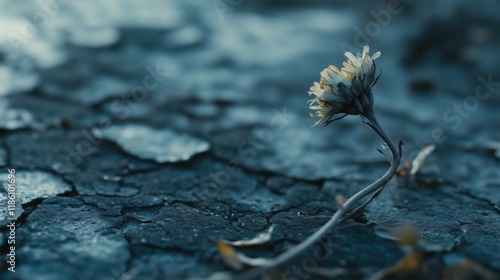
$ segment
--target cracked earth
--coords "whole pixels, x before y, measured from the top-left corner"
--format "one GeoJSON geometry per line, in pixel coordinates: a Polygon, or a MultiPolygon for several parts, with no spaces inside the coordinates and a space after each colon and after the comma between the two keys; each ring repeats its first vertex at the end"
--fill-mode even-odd
{"type": "MultiPolygon", "coordinates": [[[[142,1],[70,2],[62,5],[46,25],[14,51],[8,33],[20,31],[22,17],[30,18],[42,7],[2,0],[0,36],[0,162],[2,178],[6,178],[8,168],[16,169],[16,273],[8,272],[7,215],[7,178],[0,183],[0,249],[2,256],[0,279],[206,279],[221,271],[232,272],[223,263],[215,245],[216,239],[247,240],[275,225],[270,242],[242,250],[251,257],[273,257],[306,238],[326,222],[336,210],[339,197],[348,197],[378,178],[390,165],[378,151],[382,141],[357,117],[349,117],[324,128],[310,127],[315,121],[308,116],[306,91],[327,64],[339,64],[343,59],[342,41],[354,45],[354,26],[362,27],[373,19],[370,10],[380,11],[387,1],[372,1],[361,9],[349,1],[302,3],[294,0],[282,7],[275,1],[245,1],[224,14],[223,21],[209,1],[142,1]],[[101,11],[111,10],[109,18],[101,11]]],[[[418,234],[432,278],[441,279],[444,270],[465,259],[494,275],[500,274],[500,146],[498,85],[484,83],[498,78],[500,20],[494,12],[500,4],[488,0],[481,6],[460,0],[453,4],[436,4],[432,1],[402,2],[403,10],[371,40],[371,49],[383,51],[376,65],[384,71],[374,90],[375,108],[380,122],[392,139],[404,141],[403,158],[414,158],[425,142],[437,145],[415,176],[395,178],[367,208],[336,228],[328,237],[332,253],[317,265],[323,269],[342,268],[341,279],[363,279],[398,262],[405,253],[390,233],[396,226],[410,222],[418,234]],[[479,85],[492,93],[472,110],[470,99],[479,85]],[[466,110],[461,113],[453,110],[457,104],[466,110]]],[[[289,279],[328,279],[328,275],[291,269],[313,254],[313,247],[279,271],[292,273],[289,279]]]]}

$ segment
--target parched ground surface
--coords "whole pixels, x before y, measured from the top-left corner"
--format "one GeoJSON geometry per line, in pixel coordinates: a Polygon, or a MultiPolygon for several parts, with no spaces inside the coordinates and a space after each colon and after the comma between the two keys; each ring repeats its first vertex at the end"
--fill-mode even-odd
{"type": "Polygon", "coordinates": [[[253,257],[271,257],[300,242],[326,222],[336,209],[339,196],[347,197],[379,177],[389,167],[386,158],[376,151],[382,141],[357,117],[348,117],[325,128],[310,128],[315,121],[308,116],[306,91],[326,65],[342,63],[342,46],[369,43],[373,51],[383,51],[376,65],[384,71],[374,91],[378,120],[394,140],[403,140],[404,157],[414,158],[423,145],[433,143],[437,147],[414,177],[394,179],[364,211],[337,228],[328,238],[328,257],[320,262],[310,258],[316,254],[313,247],[274,275],[281,279],[365,278],[398,262],[406,254],[391,235],[392,228],[411,222],[420,238],[425,276],[416,277],[441,279],[450,275],[494,277],[500,272],[500,157],[499,36],[498,2],[490,1],[458,1],[454,4],[436,4],[432,1],[401,1],[398,10],[375,29],[376,18],[388,14],[388,1],[371,1],[359,7],[346,0],[327,5],[317,0],[307,4],[294,0],[284,7],[275,1],[230,1],[234,7],[223,1],[66,1],[50,8],[13,1],[0,1],[5,8],[0,13],[0,163],[2,167],[0,279],[206,279],[221,271],[232,271],[224,265],[215,245],[216,239],[236,240],[249,239],[275,225],[270,242],[241,251],[253,257]],[[8,271],[7,168],[15,168],[17,193],[16,273],[8,271]],[[27,35],[25,18],[32,21],[41,10],[47,20],[27,35]],[[367,28],[371,35],[358,35],[367,28]]]}

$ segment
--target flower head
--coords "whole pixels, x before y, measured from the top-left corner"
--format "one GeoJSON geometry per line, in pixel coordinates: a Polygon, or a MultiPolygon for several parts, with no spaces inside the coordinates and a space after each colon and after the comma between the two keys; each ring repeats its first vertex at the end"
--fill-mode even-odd
{"type": "Polygon", "coordinates": [[[330,65],[321,72],[321,77],[319,83],[314,81],[314,85],[310,88],[309,95],[315,94],[315,98],[311,100],[309,108],[316,111],[315,114],[311,113],[311,116],[320,118],[320,120],[313,125],[315,126],[319,124],[327,125],[334,120],[332,117],[339,114],[350,115],[354,115],[363,114],[372,108],[373,104],[373,98],[371,89],[378,79],[375,75],[376,68],[374,60],[380,56],[380,52],[375,53],[373,56],[369,57],[369,47],[364,45],[363,53],[356,56],[349,52],[345,52],[345,56],[348,58],[347,62],[343,62],[344,67],[339,70],[336,66],[330,65]]]}

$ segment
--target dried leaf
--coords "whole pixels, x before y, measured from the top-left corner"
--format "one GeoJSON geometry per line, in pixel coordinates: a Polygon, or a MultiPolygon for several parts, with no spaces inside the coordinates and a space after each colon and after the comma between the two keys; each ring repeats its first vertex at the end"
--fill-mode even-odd
{"type": "Polygon", "coordinates": [[[235,241],[220,240],[220,242],[225,242],[223,243],[229,244],[236,247],[243,247],[257,245],[262,244],[268,242],[271,238],[274,229],[274,225],[272,225],[267,231],[259,234],[255,237],[251,239],[247,240],[235,241]]]}
{"type": "Polygon", "coordinates": [[[415,175],[418,171],[424,164],[426,159],[435,149],[435,145],[431,144],[422,148],[416,157],[411,161],[407,158],[404,162],[402,166],[397,169],[396,173],[397,175],[402,177],[415,176],[415,175]]]}
{"type": "MultiPolygon", "coordinates": [[[[429,256],[429,252],[440,253],[453,251],[456,247],[465,242],[465,236],[466,232],[450,247],[443,248],[439,251],[430,250],[419,238],[417,233],[410,223],[406,223],[401,226],[396,228],[391,231],[392,237],[399,241],[400,245],[410,249],[406,255],[394,265],[379,271],[374,274],[369,278],[370,280],[391,279],[428,279],[431,277],[429,268],[424,259],[429,256]]],[[[463,259],[449,266],[441,271],[442,279],[454,279],[458,280],[479,279],[500,279],[493,272],[484,267],[479,264],[467,259],[463,259]]]]}
{"type": "Polygon", "coordinates": [[[219,253],[221,256],[224,263],[228,266],[236,270],[240,270],[243,268],[243,264],[240,260],[238,256],[238,254],[231,245],[226,243],[219,240],[216,241],[216,242],[219,253]]]}
{"type": "Polygon", "coordinates": [[[224,242],[225,241],[218,240],[216,243],[220,254],[224,263],[228,266],[235,270],[239,270],[243,269],[245,265],[252,266],[261,266],[267,264],[269,261],[269,259],[261,258],[252,258],[248,257],[241,253],[236,252],[233,246],[224,242]]]}
{"type": "Polygon", "coordinates": [[[426,159],[429,155],[431,153],[435,150],[435,145],[431,144],[424,147],[418,154],[412,162],[411,165],[412,167],[410,171],[410,176],[414,176],[423,165],[424,164],[426,159]]]}
{"type": "Polygon", "coordinates": [[[418,247],[419,237],[416,231],[412,225],[407,222],[402,225],[396,228],[391,231],[392,236],[395,237],[399,244],[403,246],[409,246],[413,248],[413,250],[418,250],[418,247]]]}
{"type": "Polygon", "coordinates": [[[423,263],[421,254],[412,253],[403,257],[399,262],[392,266],[379,271],[370,277],[369,280],[376,280],[383,279],[387,277],[392,276],[399,278],[404,279],[408,278],[410,276],[414,277],[418,275],[425,276],[428,272],[427,266],[423,263]]]}
{"type": "Polygon", "coordinates": [[[233,247],[243,247],[257,245],[262,244],[267,242],[271,239],[272,233],[274,229],[274,224],[265,232],[258,235],[254,238],[247,240],[236,241],[218,240],[216,242],[217,247],[223,261],[226,265],[236,270],[241,270],[245,265],[252,266],[261,266],[268,263],[270,260],[263,258],[251,258],[241,253],[238,253],[233,247]]]}
{"type": "Polygon", "coordinates": [[[239,253],[237,253],[237,255],[242,263],[251,266],[262,266],[268,264],[270,261],[270,259],[262,258],[252,258],[248,257],[243,254],[239,253]]]}
{"type": "Polygon", "coordinates": [[[396,172],[397,175],[403,177],[408,177],[410,169],[411,169],[411,162],[407,157],[404,162],[402,166],[400,166],[396,172]]]}
{"type": "Polygon", "coordinates": [[[399,227],[398,227],[391,231],[393,237],[396,238],[401,246],[408,246],[410,250],[403,258],[394,265],[379,271],[371,276],[369,279],[374,280],[383,279],[390,276],[394,276],[399,278],[404,279],[410,276],[416,276],[418,275],[424,277],[428,274],[428,269],[423,260],[423,253],[419,246],[419,236],[413,227],[410,223],[406,223],[399,227]]]}

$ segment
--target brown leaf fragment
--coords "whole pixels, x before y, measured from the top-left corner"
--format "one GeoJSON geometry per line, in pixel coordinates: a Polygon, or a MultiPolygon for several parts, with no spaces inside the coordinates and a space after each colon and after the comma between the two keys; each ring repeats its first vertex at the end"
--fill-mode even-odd
{"type": "Polygon", "coordinates": [[[427,266],[423,263],[421,254],[411,253],[402,258],[399,262],[392,266],[379,271],[370,277],[369,280],[375,280],[384,279],[390,277],[395,277],[398,279],[425,279],[428,272],[427,266]]]}
{"type": "Polygon", "coordinates": [[[222,241],[218,240],[216,243],[220,254],[224,263],[228,266],[235,270],[239,270],[243,269],[245,265],[252,266],[261,266],[267,264],[270,260],[263,258],[251,258],[241,253],[236,252],[233,246],[222,241]]]}
{"type": "Polygon", "coordinates": [[[275,226],[271,226],[266,232],[261,233],[255,237],[249,240],[233,241],[222,240],[222,239],[216,241],[217,248],[222,259],[225,264],[235,270],[239,270],[243,269],[245,265],[250,266],[261,266],[268,263],[270,260],[263,258],[251,258],[243,254],[236,251],[234,247],[244,247],[248,246],[259,245],[268,242],[271,238],[274,227],[275,226]]]}
{"type": "Polygon", "coordinates": [[[401,246],[408,247],[409,251],[405,256],[394,265],[379,271],[372,275],[369,279],[374,280],[384,279],[388,277],[395,277],[403,279],[425,279],[429,272],[428,266],[424,263],[424,255],[419,246],[419,236],[418,234],[410,223],[406,223],[391,231],[393,237],[397,239],[398,242],[401,246]]]}
{"type": "Polygon", "coordinates": [[[411,169],[411,162],[407,157],[402,165],[400,166],[396,172],[397,175],[401,177],[408,177],[410,169],[411,169]]]}
{"type": "Polygon", "coordinates": [[[408,158],[404,161],[403,165],[399,167],[396,173],[399,176],[404,177],[415,176],[419,169],[424,165],[427,158],[435,149],[435,145],[431,144],[430,145],[424,146],[419,152],[415,158],[411,161],[408,158]]]}
{"type": "Polygon", "coordinates": [[[224,263],[225,264],[235,270],[240,270],[243,268],[243,264],[240,259],[239,260],[238,254],[231,245],[224,242],[220,240],[217,240],[216,242],[219,253],[224,263]]]}
{"type": "Polygon", "coordinates": [[[419,236],[414,228],[411,224],[407,222],[400,226],[395,228],[391,231],[391,235],[395,238],[396,238],[399,244],[403,246],[409,246],[415,251],[419,250],[418,244],[419,240],[419,236]]]}

